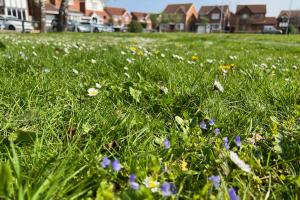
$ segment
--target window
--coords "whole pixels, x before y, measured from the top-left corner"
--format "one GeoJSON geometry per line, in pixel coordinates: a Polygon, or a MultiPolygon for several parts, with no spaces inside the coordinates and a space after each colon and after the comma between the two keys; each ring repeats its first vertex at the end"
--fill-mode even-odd
{"type": "Polygon", "coordinates": [[[26,17],[26,15],[25,10],[22,11],[23,15],[23,20],[27,20],[26,17]]]}
{"type": "Polygon", "coordinates": [[[241,15],[241,18],[244,19],[248,19],[249,18],[249,14],[244,13],[244,14],[241,15]]]}
{"type": "Polygon", "coordinates": [[[211,15],[211,19],[215,20],[219,20],[220,18],[220,14],[218,13],[214,13],[211,15]]]}
{"type": "Polygon", "coordinates": [[[8,15],[12,15],[11,10],[12,9],[8,9],[8,15]]]}
{"type": "Polygon", "coordinates": [[[17,10],[17,12],[18,16],[17,16],[19,19],[23,19],[22,18],[21,10],[17,10]]]}
{"type": "Polygon", "coordinates": [[[17,10],[13,9],[13,16],[15,16],[16,18],[17,14],[16,11],[17,10]]]}
{"type": "Polygon", "coordinates": [[[219,30],[220,29],[220,25],[218,24],[211,24],[211,30],[219,30]]]}

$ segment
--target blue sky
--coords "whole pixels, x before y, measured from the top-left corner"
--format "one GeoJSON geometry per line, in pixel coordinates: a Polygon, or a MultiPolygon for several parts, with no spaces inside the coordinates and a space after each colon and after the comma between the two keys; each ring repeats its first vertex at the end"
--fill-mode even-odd
{"type": "MultiPolygon", "coordinates": [[[[167,4],[178,3],[194,3],[198,11],[201,5],[212,5],[221,4],[222,1],[226,4],[231,6],[231,11],[235,12],[236,4],[267,4],[268,13],[266,14],[269,16],[277,16],[282,9],[287,9],[291,6],[289,4],[290,0],[113,0],[109,0],[106,5],[110,6],[123,7],[131,11],[157,12],[161,12],[167,4]]],[[[300,9],[300,0],[293,0],[292,9],[300,9]]]]}

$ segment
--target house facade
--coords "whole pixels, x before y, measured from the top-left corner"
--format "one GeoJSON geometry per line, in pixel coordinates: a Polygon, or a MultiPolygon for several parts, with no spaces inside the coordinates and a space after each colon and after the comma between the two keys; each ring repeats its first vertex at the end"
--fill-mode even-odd
{"type": "Polygon", "coordinates": [[[150,18],[150,14],[149,13],[137,12],[131,12],[132,20],[134,20],[138,22],[142,25],[144,29],[150,31],[148,30],[152,30],[152,22],[150,18]]]}
{"type": "Polygon", "coordinates": [[[28,4],[27,0],[0,0],[0,14],[5,15],[13,16],[18,18],[22,20],[31,20],[29,17],[28,8],[28,4]]]}
{"type": "Polygon", "coordinates": [[[200,33],[221,32],[229,31],[231,26],[230,21],[231,11],[230,13],[229,6],[227,5],[217,5],[215,6],[202,6],[199,11],[197,32],[200,33]]]}
{"type": "Polygon", "coordinates": [[[253,33],[261,33],[263,30],[265,24],[266,14],[266,5],[237,5],[237,10],[235,15],[236,21],[235,32],[239,32],[244,33],[242,32],[253,33]]]}
{"type": "Polygon", "coordinates": [[[288,27],[289,25],[293,25],[298,31],[299,34],[300,32],[300,10],[285,10],[281,11],[277,19],[279,29],[281,29],[284,33],[287,32],[288,27]]]}
{"type": "Polygon", "coordinates": [[[170,32],[179,31],[184,32],[182,31],[189,32],[195,32],[196,30],[196,24],[198,16],[195,6],[191,3],[188,4],[173,4],[167,5],[167,6],[161,14],[160,16],[160,20],[161,22],[159,27],[160,31],[165,32],[170,32]]]}
{"type": "Polygon", "coordinates": [[[110,24],[114,26],[116,28],[127,28],[130,23],[131,23],[132,17],[130,13],[125,9],[124,8],[110,7],[105,7],[104,9],[108,16],[108,20],[110,24]]]}

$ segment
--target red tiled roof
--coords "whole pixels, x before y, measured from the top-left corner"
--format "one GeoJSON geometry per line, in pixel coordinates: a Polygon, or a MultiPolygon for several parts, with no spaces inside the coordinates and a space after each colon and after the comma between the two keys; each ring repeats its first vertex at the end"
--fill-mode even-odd
{"type": "Polygon", "coordinates": [[[45,3],[45,9],[46,11],[57,12],[59,11],[59,8],[58,8],[54,5],[50,3],[45,3]]]}
{"type": "Polygon", "coordinates": [[[131,14],[133,18],[138,18],[136,19],[140,18],[144,18],[148,16],[149,14],[148,13],[136,12],[131,12],[131,14]]]}
{"type": "Polygon", "coordinates": [[[300,17],[300,10],[282,10],[279,15],[279,17],[283,16],[284,15],[292,17],[300,17]]]}
{"type": "Polygon", "coordinates": [[[217,5],[215,6],[202,6],[199,11],[199,14],[202,15],[207,15],[216,8],[217,8],[224,11],[229,9],[229,7],[230,6],[226,5],[221,6],[223,5],[217,5]]]}
{"type": "Polygon", "coordinates": [[[181,10],[183,12],[186,14],[188,11],[193,5],[192,3],[187,3],[189,4],[172,4],[166,5],[168,6],[164,9],[163,13],[169,14],[176,13],[181,10]]]}
{"type": "Polygon", "coordinates": [[[265,24],[268,25],[276,25],[277,24],[277,20],[276,17],[266,17],[265,20],[265,24]]]}
{"type": "Polygon", "coordinates": [[[111,7],[105,7],[104,9],[109,15],[113,15],[120,16],[124,15],[124,14],[126,11],[127,10],[123,8],[111,7]]]}
{"type": "Polygon", "coordinates": [[[246,8],[246,7],[253,13],[266,13],[266,5],[237,5],[237,9],[236,13],[237,13],[244,8],[246,8]]]}

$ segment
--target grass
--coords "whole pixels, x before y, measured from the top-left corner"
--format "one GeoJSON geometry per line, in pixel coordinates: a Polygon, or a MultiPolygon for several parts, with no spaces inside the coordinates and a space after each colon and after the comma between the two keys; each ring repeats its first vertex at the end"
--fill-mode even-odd
{"type": "Polygon", "coordinates": [[[150,34],[68,34],[27,35],[15,34],[0,34],[0,59],[0,161],[0,198],[7,199],[160,199],[168,198],[179,199],[229,199],[228,190],[233,187],[241,199],[300,199],[300,181],[300,54],[299,36],[240,35],[150,34]],[[155,194],[142,183],[148,177],[161,183],[168,182],[176,185],[176,194],[164,198],[160,189],[155,194]],[[123,168],[118,172],[114,171],[111,166],[105,169],[100,165],[105,156],[112,160],[118,159],[123,168]],[[230,160],[230,152],[236,152],[241,159],[252,168],[249,174],[230,160]],[[136,181],[141,187],[137,190],[130,189],[129,174],[136,174],[136,181]],[[102,85],[97,96],[89,97],[87,90],[96,87],[96,83],[102,85]],[[220,177],[220,187],[214,187],[209,178],[213,175],[220,177]],[[224,88],[224,92],[213,89],[215,80],[219,81],[224,88]],[[241,137],[242,146],[238,147],[235,141],[236,135],[241,137]],[[226,150],[223,142],[226,136],[231,150],[226,150]],[[225,64],[234,64],[234,68],[224,71],[225,64]],[[164,139],[170,140],[170,149],[164,147],[164,139]],[[199,124],[204,121],[208,130],[201,129],[199,124]],[[215,119],[215,125],[209,126],[209,119],[215,119]],[[214,134],[216,127],[220,129],[221,135],[214,134]]]}

